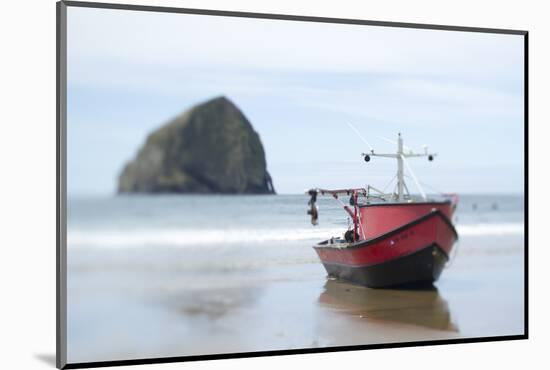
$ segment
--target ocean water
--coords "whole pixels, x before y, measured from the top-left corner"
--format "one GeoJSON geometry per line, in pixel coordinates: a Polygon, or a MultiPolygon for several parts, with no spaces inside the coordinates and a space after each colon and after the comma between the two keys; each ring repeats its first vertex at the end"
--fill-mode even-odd
{"type": "MultiPolygon", "coordinates": [[[[163,195],[155,196],[127,195],[98,197],[70,197],[68,203],[68,360],[74,362],[240,351],[267,350],[343,344],[333,341],[334,328],[324,337],[309,315],[326,294],[325,273],[312,246],[318,242],[345,233],[349,222],[347,215],[333,199],[326,197],[318,200],[320,214],[318,226],[312,226],[307,212],[307,195],[244,196],[208,195],[163,195]],[[244,333],[234,331],[249,323],[261,329],[244,333]],[[289,320],[285,336],[280,334],[285,320],[289,320]],[[289,314],[278,312],[293,306],[295,311],[289,314]],[[289,319],[304,313],[299,322],[289,319]],[[265,319],[264,315],[274,316],[274,321],[265,319]]],[[[495,287],[480,288],[480,282],[488,280],[482,273],[476,279],[473,270],[485,271],[488,266],[505,274],[486,274],[512,279],[505,284],[511,298],[506,303],[518,318],[511,327],[515,330],[521,327],[522,315],[522,283],[524,220],[524,198],[519,195],[462,195],[454,218],[459,238],[449,266],[440,279],[440,292],[448,296],[457,296],[453,304],[455,312],[470,312],[472,298],[460,298],[465,286],[481,298],[492,297],[495,287]]],[[[465,335],[484,334],[474,331],[481,327],[479,321],[490,322],[494,315],[483,318],[477,311],[470,319],[459,323],[465,335]]],[[[511,325],[494,324],[497,334],[511,325]]]]}
{"type": "MultiPolygon", "coordinates": [[[[332,236],[340,236],[345,232],[350,221],[343,209],[332,198],[322,197],[318,202],[320,213],[319,225],[313,227],[306,212],[308,197],[304,195],[248,196],[203,195],[169,195],[151,196],[132,195],[122,196],[79,198],[70,198],[68,204],[68,250],[86,249],[185,250],[190,262],[204,251],[212,262],[220,255],[237,257],[232,262],[245,262],[241,259],[254,254],[258,263],[264,263],[261,256],[270,258],[269,263],[297,263],[313,255],[309,247],[320,241],[332,236]],[[277,249],[285,252],[291,247],[292,253],[277,253],[277,249]]],[[[522,195],[463,195],[460,200],[454,221],[462,244],[471,252],[474,244],[480,249],[479,239],[484,239],[485,252],[489,252],[510,238],[522,237],[524,230],[524,204],[522,195]]]]}
{"type": "MultiPolygon", "coordinates": [[[[270,268],[298,265],[318,264],[318,258],[311,246],[332,236],[342,236],[350,221],[345,212],[333,199],[326,197],[318,201],[320,212],[319,225],[313,227],[306,212],[308,197],[299,195],[254,196],[194,195],[173,195],[151,196],[133,195],[70,199],[68,203],[68,249],[69,271],[113,268],[119,270],[153,270],[165,273],[174,272],[179,276],[201,274],[205,284],[213,285],[217,277],[219,283],[226,284],[252,269],[268,272],[270,268]]],[[[523,253],[523,196],[466,195],[461,197],[454,221],[460,237],[453,256],[523,253]]],[[[308,274],[308,269],[293,269],[291,273],[308,274]]],[[[285,276],[278,270],[276,278],[299,278],[299,276],[285,276]]]]}
{"type": "MultiPolygon", "coordinates": [[[[306,214],[308,197],[304,195],[248,196],[204,195],[160,195],[154,196],[127,195],[103,197],[80,197],[68,198],[68,248],[88,247],[113,248],[156,246],[184,247],[214,243],[225,244],[244,244],[268,242],[315,241],[329,236],[342,234],[350,221],[343,209],[330,198],[321,198],[318,202],[320,209],[320,225],[312,227],[306,214]]],[[[522,195],[465,195],[460,198],[455,220],[461,237],[523,234],[524,201],[522,195]]]]}

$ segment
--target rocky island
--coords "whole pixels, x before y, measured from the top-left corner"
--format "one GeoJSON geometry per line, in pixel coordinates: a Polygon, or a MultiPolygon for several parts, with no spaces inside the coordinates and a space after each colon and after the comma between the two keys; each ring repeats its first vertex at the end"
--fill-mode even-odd
{"type": "Polygon", "coordinates": [[[119,176],[118,193],[168,193],[271,194],[275,193],[271,178],[266,168],[265,152],[259,137],[248,120],[236,105],[226,98],[222,96],[197,105],[186,111],[150,134],[134,159],[127,163],[119,176]]]}

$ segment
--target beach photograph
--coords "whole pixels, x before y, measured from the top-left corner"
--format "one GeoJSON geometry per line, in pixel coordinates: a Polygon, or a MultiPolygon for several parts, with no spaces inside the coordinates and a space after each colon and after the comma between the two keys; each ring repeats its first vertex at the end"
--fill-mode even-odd
{"type": "Polygon", "coordinates": [[[67,225],[67,362],[80,363],[200,356],[346,347],[521,336],[525,334],[525,102],[524,35],[213,15],[67,7],[66,221],[67,225]]]}

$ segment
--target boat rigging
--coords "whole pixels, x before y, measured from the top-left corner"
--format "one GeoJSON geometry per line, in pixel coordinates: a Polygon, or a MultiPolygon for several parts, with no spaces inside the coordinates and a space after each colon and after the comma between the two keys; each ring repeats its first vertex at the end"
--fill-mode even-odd
{"type": "Polygon", "coordinates": [[[423,153],[416,153],[404,145],[402,135],[398,133],[396,153],[377,153],[353,125],[348,124],[370,148],[369,153],[361,153],[365,162],[370,162],[373,157],[393,158],[397,160],[396,186],[393,192],[387,193],[370,185],[362,188],[335,189],[313,188],[306,193],[310,196],[308,213],[314,226],[318,224],[319,210],[316,203],[318,195],[330,195],[339,203],[352,220],[352,226],[344,233],[343,237],[333,237],[314,246],[329,275],[372,287],[394,286],[416,282],[433,282],[439,277],[455,241],[459,238],[451,221],[458,202],[458,196],[454,194],[443,195],[443,200],[433,200],[428,198],[421,185],[408,163],[407,158],[426,157],[431,162],[437,154],[428,152],[426,145],[423,153]],[[405,166],[420,193],[420,197],[413,197],[405,182],[405,166]],[[348,204],[342,202],[341,197],[349,197],[348,204]]]}

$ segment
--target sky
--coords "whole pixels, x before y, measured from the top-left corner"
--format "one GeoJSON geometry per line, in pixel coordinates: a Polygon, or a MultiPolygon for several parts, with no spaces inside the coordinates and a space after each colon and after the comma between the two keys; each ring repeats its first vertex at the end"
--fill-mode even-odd
{"type": "MultiPolygon", "coordinates": [[[[68,7],[67,182],[69,195],[113,194],[116,190],[117,178],[126,162],[133,158],[148,134],[188,108],[217,96],[225,95],[241,109],[259,134],[266,153],[267,167],[278,193],[300,193],[311,187],[335,188],[371,185],[384,189],[396,173],[396,160],[377,157],[365,164],[360,154],[370,148],[347,124],[352,124],[377,152],[394,152],[397,133],[401,132],[407,146],[420,152],[425,144],[438,155],[432,163],[423,158],[408,160],[426,192],[491,193],[522,193],[524,189],[523,104],[523,36],[290,21],[68,7]]],[[[416,193],[414,182],[409,180],[408,187],[416,193]]]]}

